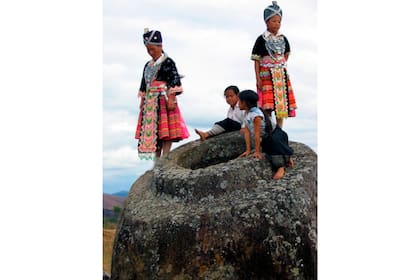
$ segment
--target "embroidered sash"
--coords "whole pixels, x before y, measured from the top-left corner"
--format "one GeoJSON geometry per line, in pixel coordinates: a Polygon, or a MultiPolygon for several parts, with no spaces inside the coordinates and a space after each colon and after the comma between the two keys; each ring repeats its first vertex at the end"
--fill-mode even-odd
{"type": "Polygon", "coordinates": [[[158,124],[159,118],[158,114],[159,108],[159,97],[162,93],[166,92],[166,83],[161,81],[154,81],[147,88],[142,109],[142,114],[140,135],[138,149],[138,155],[140,159],[150,160],[154,160],[156,157],[157,144],[158,136],[158,124]]]}
{"type": "MultiPolygon", "coordinates": [[[[284,56],[278,56],[274,59],[270,56],[264,56],[261,62],[262,69],[268,68],[271,74],[272,90],[274,97],[274,101],[276,118],[280,118],[295,117],[295,110],[297,107],[296,102],[291,84],[286,68],[286,61],[284,56]]],[[[264,86],[263,91],[264,93],[264,86]]]]}

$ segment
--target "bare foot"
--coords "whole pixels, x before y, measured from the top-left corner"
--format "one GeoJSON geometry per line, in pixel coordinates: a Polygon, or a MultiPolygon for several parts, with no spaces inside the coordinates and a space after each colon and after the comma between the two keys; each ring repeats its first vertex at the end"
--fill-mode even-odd
{"type": "Polygon", "coordinates": [[[284,167],[280,167],[275,174],[274,173],[273,179],[277,180],[282,178],[285,172],[285,171],[284,167]]]}
{"type": "Polygon", "coordinates": [[[200,136],[200,140],[203,141],[208,137],[208,133],[201,131],[197,129],[194,129],[196,133],[200,136]]]}

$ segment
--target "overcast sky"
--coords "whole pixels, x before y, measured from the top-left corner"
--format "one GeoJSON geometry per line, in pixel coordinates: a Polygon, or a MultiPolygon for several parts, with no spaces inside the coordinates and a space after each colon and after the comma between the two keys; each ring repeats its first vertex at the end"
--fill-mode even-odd
{"type": "MultiPolygon", "coordinates": [[[[163,36],[163,49],[176,63],[179,72],[186,77],[182,80],[184,92],[178,99],[179,105],[191,135],[188,139],[176,144],[172,148],[198,138],[193,131],[194,128],[207,129],[216,121],[225,118],[228,107],[223,97],[223,90],[229,85],[236,85],[241,89],[255,89],[255,76],[250,55],[255,40],[266,28],[263,18],[263,10],[271,1],[249,1],[218,0],[206,1],[182,0],[172,1],[150,0],[128,0],[116,1],[104,0],[103,6],[103,144],[104,192],[110,193],[121,190],[128,190],[136,178],[152,167],[152,163],[138,160],[136,149],[137,144],[134,135],[139,109],[137,94],[144,65],[150,58],[142,42],[142,35],[145,27],[161,31],[163,36]]],[[[281,31],[287,36],[291,46],[288,68],[298,105],[297,117],[286,120],[283,128],[288,132],[290,140],[304,143],[317,151],[317,42],[316,38],[317,16],[317,2],[309,0],[279,1],[283,12],[281,31]]]]}

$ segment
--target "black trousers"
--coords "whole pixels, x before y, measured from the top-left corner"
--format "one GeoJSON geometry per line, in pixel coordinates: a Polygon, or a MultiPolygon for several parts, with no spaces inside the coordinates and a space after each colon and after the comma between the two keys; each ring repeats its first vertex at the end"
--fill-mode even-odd
{"type": "Polygon", "coordinates": [[[215,123],[216,124],[220,126],[227,132],[229,132],[239,130],[241,129],[241,125],[240,123],[229,118],[227,118],[223,120],[215,123]]]}

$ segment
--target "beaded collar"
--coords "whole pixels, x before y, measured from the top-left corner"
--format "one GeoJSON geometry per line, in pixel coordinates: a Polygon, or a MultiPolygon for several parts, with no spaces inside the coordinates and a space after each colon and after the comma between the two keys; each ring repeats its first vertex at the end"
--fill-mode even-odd
{"type": "Polygon", "coordinates": [[[265,41],[265,45],[267,49],[270,56],[274,59],[276,54],[278,54],[283,55],[285,51],[286,45],[285,40],[282,34],[279,32],[275,35],[267,31],[265,31],[262,35],[265,41]]]}

